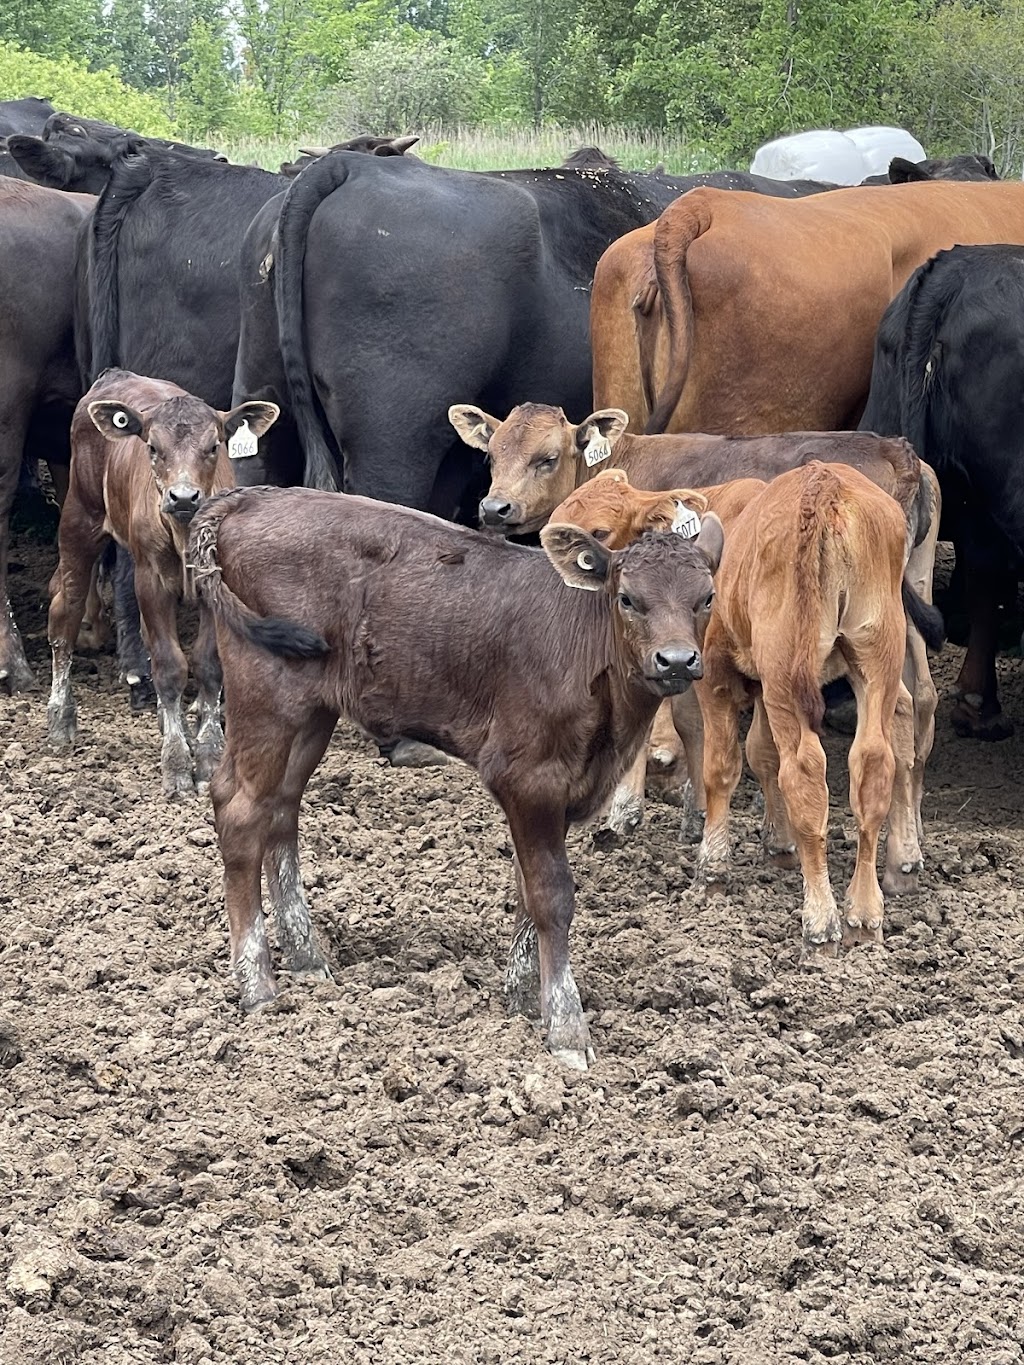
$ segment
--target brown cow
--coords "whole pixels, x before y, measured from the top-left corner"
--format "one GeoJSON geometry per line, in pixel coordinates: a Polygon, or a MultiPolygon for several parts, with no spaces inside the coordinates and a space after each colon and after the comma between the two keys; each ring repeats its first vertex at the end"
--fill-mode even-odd
{"type": "Polygon", "coordinates": [[[1024,243],[1024,184],[1013,182],[928,182],[885,187],[854,187],[805,198],[779,199],[750,193],[699,188],[677,199],[655,223],[614,241],[597,265],[592,293],[591,318],[595,403],[626,409],[634,426],[653,431],[703,431],[733,434],[855,426],[868,392],[874,337],[883,311],[917,266],[954,243],[1024,243]]]}
{"type": "Polygon", "coordinates": [[[569,959],[568,936],[573,913],[573,880],[564,848],[567,827],[597,811],[642,744],[661,698],[687,688],[700,669],[700,646],[722,540],[721,525],[709,515],[697,539],[659,535],[616,553],[574,526],[548,526],[542,534],[544,552],[505,542],[415,511],[354,496],[299,489],[251,488],[223,494],[198,513],[188,551],[201,597],[213,612],[225,683],[227,740],[210,788],[222,855],[233,964],[247,1010],[276,995],[262,912],[259,875],[263,866],[288,969],[326,975],[326,964],[313,934],[298,872],[299,801],[342,713],[382,739],[412,734],[473,765],[507,817],[515,850],[519,903],[505,982],[509,1003],[517,1012],[536,1013],[537,1002],[551,1052],[582,1069],[593,1053],[569,959]]]}
{"type": "Polygon", "coordinates": [[[784,866],[795,866],[795,850],[804,878],[803,936],[805,952],[835,953],[840,936],[846,944],[882,941],[883,900],[875,864],[880,826],[889,817],[886,878],[920,862],[919,837],[912,810],[910,783],[914,744],[910,697],[901,679],[905,647],[905,521],[895,502],[857,471],[843,466],[815,463],[779,476],[749,503],[730,528],[716,579],[716,601],[705,639],[703,680],[696,686],[705,729],[704,778],[707,796],[705,831],[698,858],[697,884],[723,881],[729,860],[729,807],[743,768],[737,731],[740,711],[756,701],[746,754],[765,794],[764,845],[766,856],[784,866]],[[858,829],[857,858],[841,925],[826,865],[828,798],[825,755],[819,737],[823,708],[820,684],[840,676],[848,677],[857,699],[857,730],[849,755],[850,801],[858,829]]]}
{"type": "MultiPolygon", "coordinates": [[[[525,533],[539,528],[562,501],[613,458],[636,489],[664,490],[682,487],[703,488],[743,478],[769,479],[812,460],[852,465],[898,500],[907,518],[909,556],[905,578],[920,598],[930,603],[940,507],[939,483],[930,467],[921,463],[905,440],[861,432],[793,432],[770,436],[728,437],[702,434],[634,435],[626,430],[627,415],[620,409],[598,410],[574,427],[558,407],[523,403],[503,422],[470,405],[453,406],[448,416],[464,441],[489,455],[492,487],[481,503],[482,521],[510,533],[525,533]]],[[[919,817],[925,765],[933,743],[937,698],[921,633],[910,624],[905,680],[914,698],[916,762],[914,776],[915,802],[919,817]]],[[[635,828],[642,810],[642,784],[633,772],[630,797],[624,791],[598,842],[616,842],[635,828]]],[[[693,794],[701,809],[699,783],[693,794]]]]}
{"type": "MultiPolygon", "coordinates": [[[[192,763],[180,706],[188,670],[177,636],[176,609],[184,588],[183,559],[189,524],[205,497],[234,483],[227,445],[233,438],[251,443],[277,419],[278,408],[272,403],[249,402],[222,414],[172,383],[141,377],[124,370],[106,370],[81,400],[73,417],[71,473],[58,530],[59,562],[51,581],[48,632],[53,658],[53,680],[47,715],[50,741],[59,747],[73,743],[77,733],[76,714],[70,683],[73,647],[83,615],[94,566],[110,538],[130,551],[135,565],[135,589],[151,656],[163,738],[161,761],[164,794],[170,798],[193,790],[192,763]]],[[[223,743],[219,717],[220,675],[209,622],[203,620],[193,659],[199,690],[195,779],[207,782],[223,743]]]]}

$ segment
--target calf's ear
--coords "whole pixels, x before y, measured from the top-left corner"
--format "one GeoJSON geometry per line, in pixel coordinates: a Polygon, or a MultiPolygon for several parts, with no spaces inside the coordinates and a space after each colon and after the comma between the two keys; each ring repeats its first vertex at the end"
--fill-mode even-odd
{"type": "Polygon", "coordinates": [[[615,444],[628,425],[628,415],[624,410],[611,408],[594,412],[575,428],[574,438],[578,451],[582,454],[588,468],[610,458],[615,444]]]}
{"type": "Polygon", "coordinates": [[[389,145],[394,155],[403,155],[414,145],[420,140],[419,135],[407,135],[391,139],[389,145]]]}
{"type": "Polygon", "coordinates": [[[132,436],[141,436],[143,428],[143,421],[140,415],[133,409],[115,401],[106,400],[90,402],[87,409],[90,419],[103,436],[109,439],[121,439],[132,436]]]}
{"type": "Polygon", "coordinates": [[[915,163],[903,157],[895,157],[890,161],[888,172],[890,182],[896,184],[926,181],[931,178],[928,173],[915,163]]]}
{"type": "Polygon", "coordinates": [[[581,527],[571,524],[549,524],[540,531],[541,545],[553,565],[567,585],[586,590],[596,591],[602,589],[614,554],[581,527]]]}
{"type": "Polygon", "coordinates": [[[715,514],[709,511],[703,515],[700,531],[693,542],[707,561],[712,575],[716,572],[719,566],[724,545],[724,530],[721,522],[715,514]]]}
{"type": "Polygon", "coordinates": [[[237,429],[245,422],[254,436],[259,437],[271,427],[280,414],[280,408],[272,402],[256,401],[248,401],[237,406],[222,416],[226,439],[230,439],[237,429]]]}
{"type": "Polygon", "coordinates": [[[499,419],[487,414],[477,406],[459,404],[448,408],[448,419],[462,440],[468,445],[476,449],[487,452],[490,438],[501,424],[499,419]]]}

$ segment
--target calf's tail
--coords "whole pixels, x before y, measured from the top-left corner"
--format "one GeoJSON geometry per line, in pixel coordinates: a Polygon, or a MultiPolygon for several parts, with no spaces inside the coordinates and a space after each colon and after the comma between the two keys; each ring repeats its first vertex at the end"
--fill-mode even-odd
{"type": "Polygon", "coordinates": [[[295,660],[307,660],[322,657],[329,652],[329,645],[319,633],[301,624],[282,617],[257,615],[224,581],[218,554],[218,536],[221,523],[236,508],[241,496],[262,490],[231,490],[212,498],[193,520],[186,560],[200,599],[218,619],[236,634],[272,654],[295,660]]]}

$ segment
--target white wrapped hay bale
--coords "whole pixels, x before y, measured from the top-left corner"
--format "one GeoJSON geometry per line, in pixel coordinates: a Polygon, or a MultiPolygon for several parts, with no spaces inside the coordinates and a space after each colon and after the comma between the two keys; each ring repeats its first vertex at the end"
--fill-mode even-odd
{"type": "Polygon", "coordinates": [[[754,157],[750,168],[753,173],[781,180],[809,179],[844,185],[859,184],[867,174],[864,158],[858,145],[844,133],[837,130],[814,130],[779,138],[760,147],[754,157]]]}
{"type": "Polygon", "coordinates": [[[845,130],[845,136],[855,143],[863,158],[866,167],[864,176],[887,174],[890,160],[897,156],[916,163],[927,158],[923,146],[907,131],[901,128],[884,126],[867,126],[845,130]]]}

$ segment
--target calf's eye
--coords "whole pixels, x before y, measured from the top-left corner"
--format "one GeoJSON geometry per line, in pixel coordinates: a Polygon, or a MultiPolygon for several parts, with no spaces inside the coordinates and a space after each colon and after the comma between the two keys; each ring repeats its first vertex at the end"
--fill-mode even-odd
{"type": "Polygon", "coordinates": [[[609,539],[611,532],[609,529],[597,529],[591,533],[596,540],[603,543],[609,539]]]}
{"type": "Polygon", "coordinates": [[[618,593],[618,602],[621,608],[626,611],[631,611],[635,610],[634,604],[631,598],[626,593],[618,593]]]}

